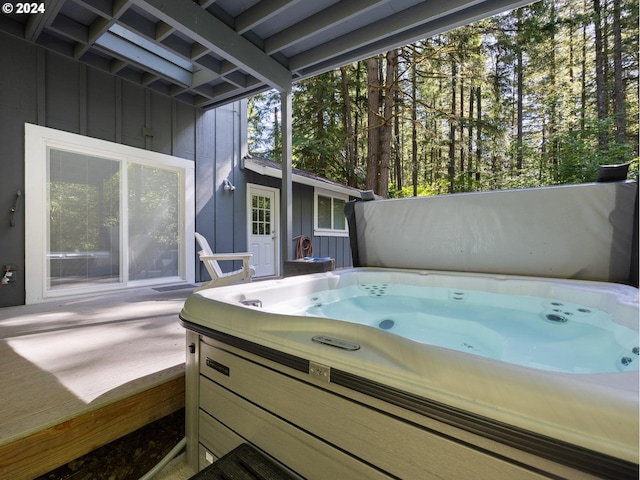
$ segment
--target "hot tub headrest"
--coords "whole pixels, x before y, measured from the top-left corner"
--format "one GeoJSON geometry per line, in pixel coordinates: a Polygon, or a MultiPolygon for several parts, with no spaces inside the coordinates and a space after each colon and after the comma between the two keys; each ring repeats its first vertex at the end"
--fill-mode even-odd
{"type": "Polygon", "coordinates": [[[462,271],[563,278],[629,283],[632,259],[637,253],[637,241],[634,237],[634,219],[637,215],[637,182],[616,182],[535,188],[351,203],[347,209],[354,266],[462,271]]]}

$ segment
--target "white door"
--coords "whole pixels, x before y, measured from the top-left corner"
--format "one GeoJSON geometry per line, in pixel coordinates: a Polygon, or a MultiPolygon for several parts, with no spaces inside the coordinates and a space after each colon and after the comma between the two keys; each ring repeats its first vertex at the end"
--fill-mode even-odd
{"type": "Polygon", "coordinates": [[[248,192],[248,214],[249,250],[253,255],[251,262],[256,271],[255,277],[260,277],[276,275],[277,255],[277,250],[278,216],[278,189],[254,185],[249,185],[248,192]]]}

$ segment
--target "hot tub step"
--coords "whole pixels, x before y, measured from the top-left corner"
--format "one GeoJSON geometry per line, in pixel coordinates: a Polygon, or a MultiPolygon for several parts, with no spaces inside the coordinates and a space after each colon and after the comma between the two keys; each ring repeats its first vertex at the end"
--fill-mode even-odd
{"type": "Polygon", "coordinates": [[[230,478],[237,480],[294,480],[298,478],[289,473],[251,445],[245,443],[240,445],[206,468],[191,478],[190,480],[218,480],[230,478]]]}

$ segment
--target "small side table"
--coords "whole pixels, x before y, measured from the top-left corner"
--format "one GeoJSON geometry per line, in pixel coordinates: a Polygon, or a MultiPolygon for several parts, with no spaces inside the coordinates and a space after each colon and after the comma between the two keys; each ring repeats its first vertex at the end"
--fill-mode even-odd
{"type": "Polygon", "coordinates": [[[315,257],[306,257],[292,261],[285,261],[283,267],[283,276],[286,277],[301,275],[315,273],[319,273],[331,271],[335,270],[335,259],[328,257],[319,258],[315,257]]]}

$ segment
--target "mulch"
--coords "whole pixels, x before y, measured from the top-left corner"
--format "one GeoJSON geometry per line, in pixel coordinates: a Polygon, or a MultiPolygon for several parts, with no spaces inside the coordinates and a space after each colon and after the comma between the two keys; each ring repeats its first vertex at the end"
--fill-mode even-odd
{"type": "Polygon", "coordinates": [[[185,410],[181,409],[174,413],[137,430],[92,452],[37,478],[36,480],[137,480],[159,463],[185,436],[185,410]]]}

